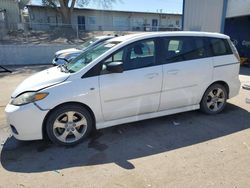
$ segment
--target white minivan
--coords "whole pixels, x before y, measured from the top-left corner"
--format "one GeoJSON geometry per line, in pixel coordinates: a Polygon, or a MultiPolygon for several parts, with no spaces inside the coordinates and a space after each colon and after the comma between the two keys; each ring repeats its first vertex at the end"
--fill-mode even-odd
{"type": "Polygon", "coordinates": [[[55,67],[39,72],[23,81],[12,94],[10,102],[5,109],[8,122],[15,137],[20,140],[29,140],[42,139],[46,136],[55,143],[65,145],[73,145],[80,142],[94,129],[99,129],[120,124],[152,118],[187,111],[199,109],[208,114],[217,114],[225,108],[226,100],[237,95],[240,87],[240,82],[238,77],[239,69],[239,57],[237,51],[231,42],[228,36],[216,33],[194,32],[156,32],[154,33],[143,33],[117,37],[109,40],[85,51],[67,65],[55,67]]]}

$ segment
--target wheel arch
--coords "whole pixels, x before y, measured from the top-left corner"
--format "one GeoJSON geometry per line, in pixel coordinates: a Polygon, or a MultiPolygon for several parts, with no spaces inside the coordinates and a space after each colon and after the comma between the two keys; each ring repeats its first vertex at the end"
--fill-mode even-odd
{"type": "Polygon", "coordinates": [[[46,138],[47,138],[46,123],[47,120],[49,116],[55,109],[59,108],[64,105],[70,104],[73,105],[77,105],[81,106],[87,110],[90,114],[92,118],[94,124],[93,128],[96,129],[96,119],[94,114],[91,108],[87,105],[83,103],[74,101],[72,101],[68,102],[62,103],[56,106],[47,113],[43,121],[42,126],[42,135],[43,139],[46,138]]]}
{"type": "Polygon", "coordinates": [[[200,103],[204,95],[208,89],[210,87],[215,84],[219,84],[225,87],[225,88],[227,92],[227,100],[229,97],[229,93],[230,91],[229,86],[225,81],[220,80],[216,81],[215,81],[208,86],[204,92],[201,99],[200,98],[200,103]]]}
{"type": "Polygon", "coordinates": [[[209,86],[209,87],[214,84],[219,84],[224,86],[227,92],[227,98],[228,100],[230,91],[229,86],[225,81],[219,80],[220,81],[216,81],[209,86]]]}

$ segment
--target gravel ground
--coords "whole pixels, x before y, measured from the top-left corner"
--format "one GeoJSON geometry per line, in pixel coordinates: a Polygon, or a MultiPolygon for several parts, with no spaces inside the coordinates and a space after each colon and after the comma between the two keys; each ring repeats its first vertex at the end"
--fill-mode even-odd
{"type": "MultiPolygon", "coordinates": [[[[223,113],[213,116],[204,115],[198,111],[189,112],[107,128],[92,134],[90,138],[83,143],[73,148],[55,146],[45,141],[20,142],[9,136],[9,130],[5,123],[4,108],[8,101],[11,93],[17,85],[27,76],[46,67],[42,66],[17,68],[13,74],[0,74],[0,149],[1,153],[0,164],[0,187],[118,187],[203,187],[227,187],[250,188],[250,104],[245,104],[245,98],[250,95],[250,91],[242,90],[238,96],[228,101],[228,105],[223,113]]],[[[250,68],[242,67],[240,78],[242,83],[250,82],[250,68]]]]}

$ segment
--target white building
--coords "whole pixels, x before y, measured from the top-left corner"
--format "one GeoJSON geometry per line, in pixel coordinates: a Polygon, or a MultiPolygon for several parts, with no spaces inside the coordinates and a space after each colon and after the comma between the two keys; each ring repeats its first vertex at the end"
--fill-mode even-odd
{"type": "MultiPolygon", "coordinates": [[[[134,31],[169,30],[180,30],[182,23],[182,18],[181,14],[154,13],[150,12],[121,11],[111,10],[107,10],[75,8],[72,14],[71,21],[73,27],[77,27],[81,30],[94,31],[98,30],[111,31],[134,31]]],[[[45,29],[50,26],[58,26],[62,25],[62,20],[60,14],[51,8],[41,6],[33,5],[27,5],[32,29],[45,29]]]]}

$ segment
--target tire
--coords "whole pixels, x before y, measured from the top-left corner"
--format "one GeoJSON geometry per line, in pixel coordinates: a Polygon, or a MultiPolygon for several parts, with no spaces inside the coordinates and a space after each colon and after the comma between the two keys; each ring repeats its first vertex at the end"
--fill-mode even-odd
{"type": "Polygon", "coordinates": [[[223,111],[226,105],[226,101],[228,98],[228,94],[225,87],[223,85],[219,84],[213,84],[208,88],[204,94],[200,104],[200,110],[205,113],[208,114],[212,114],[210,115],[221,113],[219,112],[223,111]]]}
{"type": "Polygon", "coordinates": [[[90,133],[93,127],[93,121],[89,111],[80,105],[72,104],[66,104],[64,105],[59,107],[52,111],[47,120],[46,124],[46,128],[47,134],[50,140],[54,143],[60,145],[68,146],[72,146],[77,144],[83,141],[90,133]]]}

